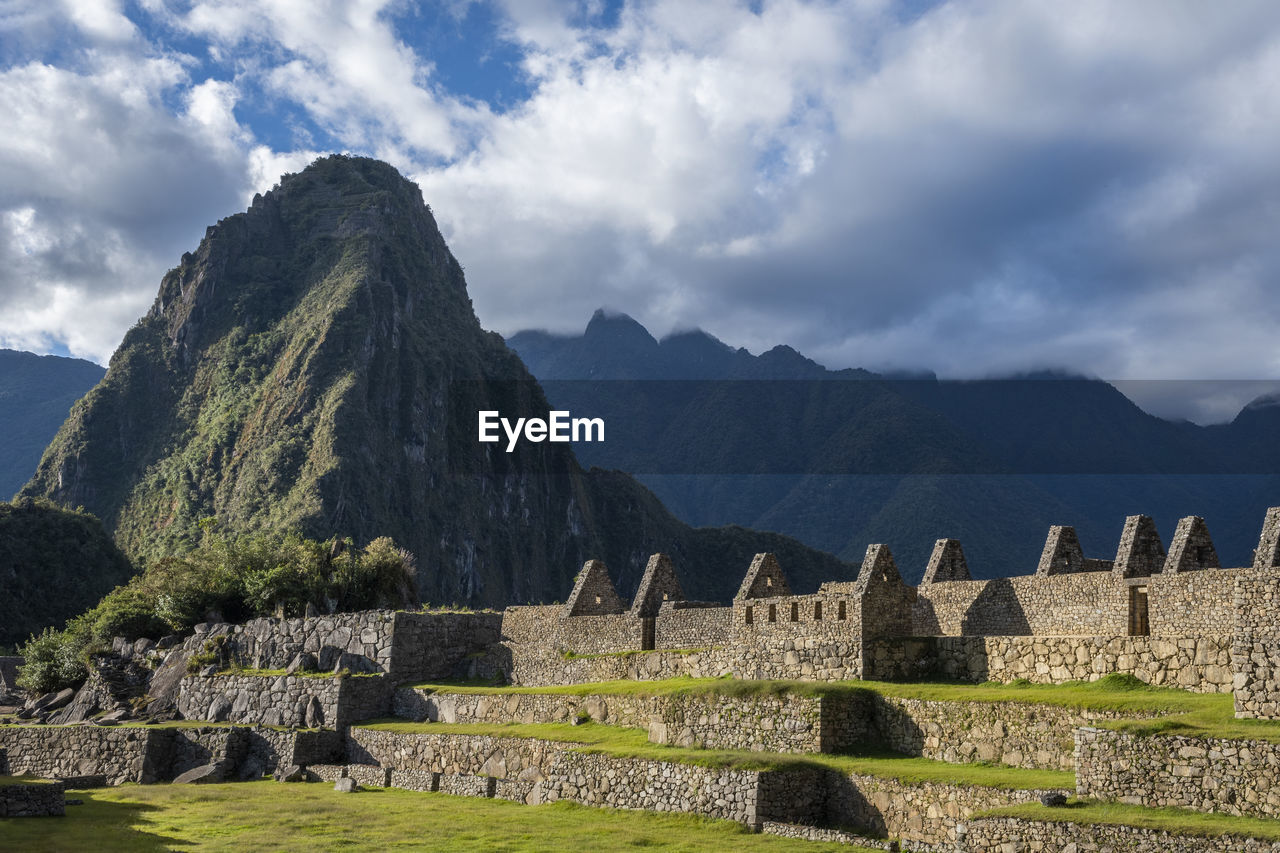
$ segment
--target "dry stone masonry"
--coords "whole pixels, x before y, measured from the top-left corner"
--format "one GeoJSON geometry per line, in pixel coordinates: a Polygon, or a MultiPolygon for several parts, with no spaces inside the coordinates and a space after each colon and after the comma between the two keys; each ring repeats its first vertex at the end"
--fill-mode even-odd
{"type": "MultiPolygon", "coordinates": [[[[620,598],[603,562],[586,562],[565,605],[512,607],[500,613],[378,611],[202,625],[187,639],[119,641],[97,657],[85,687],[22,704],[19,725],[0,725],[0,775],[29,774],[83,784],[276,778],[328,780],[352,790],[387,786],[536,803],[560,800],[611,807],[704,814],[799,838],[851,841],[850,827],[914,851],[1274,849],[1248,838],[1190,839],[1147,830],[974,816],[997,806],[1061,797],[1061,792],[1000,789],[840,773],[817,761],[773,762],[782,769],[750,770],[602,754],[568,742],[461,734],[434,723],[584,722],[636,728],[656,745],[804,756],[871,745],[951,763],[989,762],[1034,769],[1076,770],[1078,794],[1111,801],[1280,818],[1280,748],[1266,742],[1127,735],[1094,725],[1117,716],[1045,705],[901,699],[845,685],[775,693],[728,691],[552,693],[531,688],[563,684],[681,677],[842,681],[859,678],[1060,683],[1126,672],[1148,683],[1204,692],[1232,692],[1239,717],[1280,718],[1280,507],[1268,510],[1251,567],[1222,568],[1203,518],[1181,519],[1167,553],[1150,517],[1128,517],[1114,560],[1086,559],[1072,527],[1051,527],[1034,575],[974,581],[959,541],[938,539],[918,589],[905,584],[886,545],[869,545],[855,581],[823,583],[815,592],[794,592],[774,555],[756,554],[732,603],[688,602],[671,557],[653,554],[630,604],[620,598]],[[464,677],[489,679],[530,687],[530,693],[451,691],[413,685],[464,677]],[[187,719],[177,728],[116,724],[138,709],[187,719]],[[425,730],[410,733],[360,724],[389,714],[424,723],[425,730]]],[[[38,812],[37,794],[0,787],[5,809],[38,812]]],[[[17,661],[2,659],[0,693],[12,689],[17,661]]]]}

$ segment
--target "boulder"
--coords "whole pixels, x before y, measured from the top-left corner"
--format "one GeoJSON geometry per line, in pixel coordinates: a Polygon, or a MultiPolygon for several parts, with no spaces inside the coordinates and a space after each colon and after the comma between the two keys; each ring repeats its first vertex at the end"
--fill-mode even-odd
{"type": "Polygon", "coordinates": [[[233,706],[231,701],[224,695],[218,695],[211,702],[205,719],[212,722],[222,722],[227,721],[231,714],[233,706]]]}
{"type": "Polygon", "coordinates": [[[341,777],[335,783],[334,789],[336,792],[349,793],[353,793],[360,790],[354,779],[347,777],[341,777]]]}
{"type": "Polygon", "coordinates": [[[315,656],[307,652],[303,652],[294,656],[286,669],[286,675],[293,675],[299,672],[307,672],[316,671],[319,665],[315,656]]]}
{"type": "Polygon", "coordinates": [[[210,783],[221,781],[221,774],[216,764],[206,764],[191,769],[181,774],[174,779],[174,784],[187,784],[210,783]]]}
{"type": "Polygon", "coordinates": [[[1051,807],[1061,807],[1066,805],[1067,801],[1067,795],[1062,792],[1048,792],[1040,795],[1040,801],[1044,806],[1051,807]]]}
{"type": "Polygon", "coordinates": [[[279,768],[274,775],[274,779],[279,782],[302,782],[307,780],[306,772],[303,767],[295,764],[279,768]]]}
{"type": "Polygon", "coordinates": [[[311,696],[307,702],[304,721],[307,728],[319,728],[323,727],[325,721],[322,707],[317,697],[311,696]]]}

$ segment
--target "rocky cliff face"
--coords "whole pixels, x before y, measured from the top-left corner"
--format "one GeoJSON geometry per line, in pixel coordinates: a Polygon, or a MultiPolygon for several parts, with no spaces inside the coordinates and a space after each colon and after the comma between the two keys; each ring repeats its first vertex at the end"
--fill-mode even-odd
{"type": "Polygon", "coordinates": [[[802,587],[851,573],[850,567],[780,537],[742,530],[694,531],[673,519],[653,496],[627,476],[580,469],[566,444],[522,444],[515,453],[475,440],[476,411],[493,408],[509,416],[546,413],[549,407],[536,383],[498,335],[482,331],[469,303],[461,266],[449,252],[417,187],[383,162],[338,156],[317,162],[210,229],[198,248],[165,276],[151,311],[128,333],[102,382],[74,409],[22,493],[87,508],[102,518],[126,553],[145,561],[190,546],[206,517],[233,531],[297,529],[310,536],[393,537],[419,558],[419,590],[426,601],[501,604],[562,598],[585,557],[605,558],[625,593],[634,588],[650,551],[672,551],[692,596],[727,596],[756,549],[777,548],[802,587]]]}

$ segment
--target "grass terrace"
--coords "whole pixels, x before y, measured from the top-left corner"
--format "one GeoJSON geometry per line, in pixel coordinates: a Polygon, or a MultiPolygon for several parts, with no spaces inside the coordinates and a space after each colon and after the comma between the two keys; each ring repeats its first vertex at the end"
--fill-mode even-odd
{"type": "Polygon", "coordinates": [[[1228,835],[1244,836],[1271,841],[1280,841],[1280,820],[1207,813],[1175,808],[1154,808],[1118,803],[1107,803],[1085,800],[1071,800],[1066,807],[1050,808],[1037,803],[1008,806],[975,814],[974,819],[985,817],[1013,817],[1045,822],[1066,822],[1090,825],[1115,825],[1167,831],[1174,834],[1213,838],[1228,835]]]}
{"type": "Polygon", "coordinates": [[[0,818],[0,848],[36,853],[91,850],[97,853],[159,853],[173,850],[214,852],[305,850],[311,853],[357,850],[432,851],[486,850],[507,853],[660,850],[682,853],[774,853],[829,853],[866,849],[755,835],[736,823],[690,816],[604,809],[565,803],[529,806],[504,801],[387,789],[368,789],[355,794],[336,793],[331,785],[289,785],[267,781],[201,785],[131,785],[73,793],[85,805],[68,807],[65,819],[0,818]]]}
{"type": "Polygon", "coordinates": [[[946,783],[1005,789],[1074,789],[1076,779],[1071,771],[1035,770],[983,763],[954,764],[889,752],[846,754],[784,754],[739,750],[687,748],[649,743],[644,730],[603,725],[597,723],[469,724],[419,723],[391,719],[364,724],[358,728],[407,734],[445,734],[538,739],[578,744],[581,751],[620,757],[662,761],[708,767],[750,770],[780,770],[818,767],[844,773],[892,778],[905,783],[946,783]]]}
{"type": "Polygon", "coordinates": [[[1196,711],[1153,719],[1101,721],[1097,725],[1139,736],[1176,735],[1200,738],[1214,738],[1234,740],[1253,740],[1280,744],[1280,720],[1236,719],[1230,695],[1220,695],[1221,701],[1212,706],[1196,711]]]}
{"type": "Polygon", "coordinates": [[[905,683],[870,681],[820,682],[788,680],[745,680],[725,678],[679,678],[657,681],[629,680],[543,687],[499,687],[469,683],[424,683],[412,686],[443,693],[597,695],[719,695],[737,697],[796,695],[821,696],[870,692],[893,698],[963,702],[1002,702],[1049,705],[1090,710],[1157,714],[1234,713],[1230,694],[1207,694],[1145,684],[1132,676],[1112,674],[1092,682],[1071,682],[1057,685],[1035,684],[1024,681],[979,684],[948,682],[905,683]]]}

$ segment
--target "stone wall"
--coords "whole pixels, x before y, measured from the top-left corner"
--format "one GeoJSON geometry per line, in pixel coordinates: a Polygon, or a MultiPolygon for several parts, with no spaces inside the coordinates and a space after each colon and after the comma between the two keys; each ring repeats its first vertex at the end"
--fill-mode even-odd
{"type": "Polygon", "coordinates": [[[1073,680],[1094,680],[1113,672],[1133,675],[1147,683],[1178,687],[1197,692],[1227,692],[1232,686],[1231,637],[1223,635],[1211,635],[1193,638],[1129,637],[1125,636],[1065,637],[993,636],[977,637],[934,637],[926,644],[919,640],[881,640],[868,652],[870,673],[875,675],[880,671],[874,661],[885,660],[894,666],[910,653],[918,663],[915,677],[936,677],[981,683],[989,680],[1007,682],[1022,678],[1035,683],[1061,683],[1073,680]]]}
{"type": "Polygon", "coordinates": [[[391,769],[391,784],[441,791],[444,780],[483,776],[497,780],[481,789],[457,791],[482,796],[495,796],[498,785],[504,785],[507,797],[531,804],[561,800],[606,807],[696,813],[755,826],[766,820],[813,822],[821,816],[821,786],[815,786],[812,772],[753,771],[710,768],[659,761],[622,758],[577,752],[576,744],[529,739],[428,733],[402,734],[357,728],[350,730],[349,757],[353,763],[378,764],[391,769]]]}
{"type": "Polygon", "coordinates": [[[1233,687],[1236,717],[1243,718],[1280,719],[1280,626],[1277,622],[1277,615],[1280,611],[1280,579],[1273,570],[1239,577],[1237,581],[1234,599],[1236,615],[1231,651],[1234,678],[1233,687]]]}
{"type": "Polygon", "coordinates": [[[208,638],[225,634],[229,654],[243,666],[256,669],[284,669],[301,652],[315,655],[323,672],[345,667],[354,673],[385,672],[397,683],[455,676],[468,656],[480,653],[498,640],[502,614],[490,612],[463,613],[375,610],[292,619],[258,618],[242,625],[204,624],[184,644],[185,650],[199,652],[208,638]]]}
{"type": "Polygon", "coordinates": [[[693,649],[727,644],[731,640],[733,611],[730,607],[708,607],[689,602],[664,602],[658,615],[655,619],[655,649],[693,649]]]}
{"type": "Polygon", "coordinates": [[[65,786],[61,781],[43,780],[20,781],[0,779],[0,818],[51,816],[65,816],[65,786]]]}
{"type": "Polygon", "coordinates": [[[967,823],[955,847],[956,853],[1009,853],[1013,851],[1078,851],[1082,853],[1097,851],[1127,851],[1131,853],[1220,853],[1227,850],[1236,853],[1280,853],[1280,843],[1232,835],[1205,837],[1172,834],[1162,831],[1128,826],[1023,820],[1016,818],[984,818],[967,823]]]}
{"type": "Polygon", "coordinates": [[[901,839],[908,850],[935,848],[952,850],[958,836],[958,828],[975,812],[1012,804],[1037,801],[1042,791],[1012,790],[932,783],[907,783],[883,777],[830,773],[827,782],[827,799],[825,820],[828,825],[851,826],[875,836],[901,839]]]}
{"type": "Polygon", "coordinates": [[[252,776],[273,771],[277,766],[334,761],[342,751],[342,740],[335,731],[313,732],[220,726],[167,728],[125,726],[117,727],[79,726],[0,726],[0,753],[6,757],[0,773],[33,775],[52,778],[102,777],[106,784],[116,785],[127,782],[150,783],[170,780],[188,769],[214,763],[227,779],[240,775],[249,761],[252,776]]]}
{"type": "Polygon", "coordinates": [[[862,642],[856,639],[834,641],[800,637],[786,637],[771,641],[763,640],[753,645],[717,647],[690,652],[664,651],[591,657],[567,657],[541,650],[523,650],[513,646],[509,677],[511,684],[531,687],[619,680],[654,680],[686,676],[696,678],[730,676],[749,679],[777,679],[798,678],[817,681],[834,681],[862,677],[862,642]]]}
{"type": "Polygon", "coordinates": [[[919,587],[913,617],[913,633],[924,636],[1048,635],[1125,635],[1128,630],[1128,589],[1120,580],[1109,572],[1081,572],[1068,574],[1031,575],[985,580],[941,582],[919,587]]]}
{"type": "Polygon", "coordinates": [[[395,613],[391,666],[388,673],[392,684],[409,683],[465,676],[468,660],[480,655],[500,640],[502,614],[495,612],[402,612],[395,613]]]}
{"type": "Polygon", "coordinates": [[[1209,812],[1266,817],[1280,817],[1280,745],[1259,741],[1193,738],[1180,736],[1139,737],[1103,729],[1081,728],[1076,733],[1077,769],[1077,792],[1082,796],[1158,807],[1171,806],[1209,812]]]}
{"type": "Polygon", "coordinates": [[[885,744],[896,752],[954,763],[993,762],[1026,768],[1072,770],[1075,766],[1075,729],[1102,719],[1115,719],[1126,715],[1113,712],[1091,711],[1044,705],[1003,702],[946,702],[878,696],[869,706],[873,714],[872,727],[885,744]]]}
{"type": "Polygon", "coordinates": [[[171,749],[172,730],[160,730],[131,727],[106,728],[90,726],[0,726],[0,746],[6,753],[7,773],[14,775],[30,775],[46,778],[100,776],[113,785],[128,782],[154,783],[163,779],[171,749]]]}
{"type": "Polygon", "coordinates": [[[1238,578],[1252,574],[1250,569],[1214,569],[1210,568],[1172,573],[1168,572],[1149,578],[1147,584],[1149,624],[1151,636],[1178,637],[1195,637],[1226,634],[1235,621],[1235,583],[1238,578]]]}
{"type": "Polygon", "coordinates": [[[390,706],[389,686],[384,676],[325,677],[276,675],[229,675],[189,676],[182,680],[178,701],[178,711],[186,719],[276,726],[341,728],[357,721],[384,716],[390,706]]]}
{"type": "Polygon", "coordinates": [[[689,747],[735,749],[791,753],[835,752],[854,744],[867,737],[870,695],[820,697],[799,695],[744,697],[705,695],[660,695],[470,694],[436,693],[424,689],[399,688],[393,698],[393,715],[413,720],[452,723],[542,723],[571,722],[584,716],[602,724],[645,729],[651,742],[689,747]]]}

